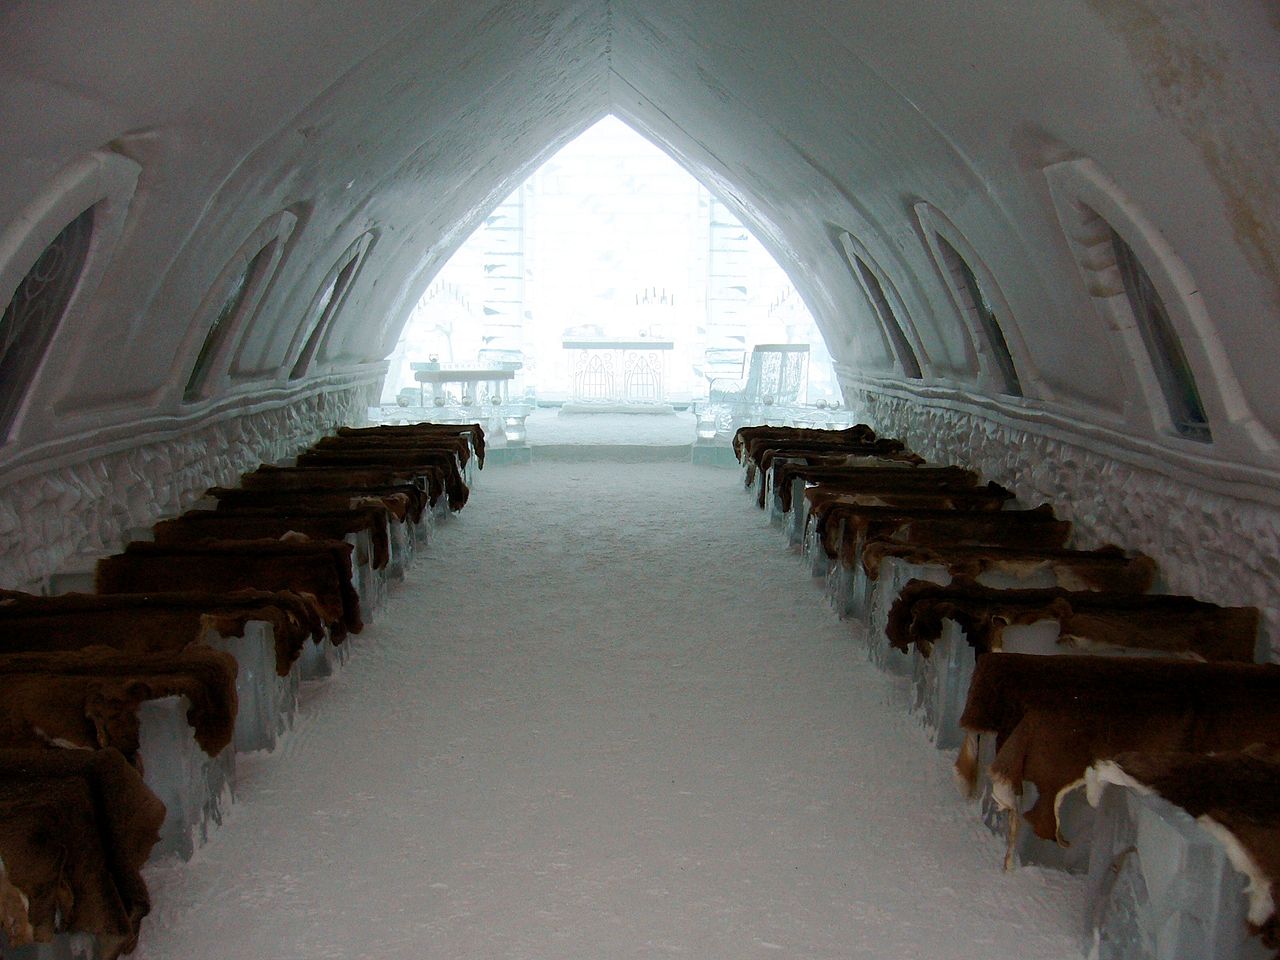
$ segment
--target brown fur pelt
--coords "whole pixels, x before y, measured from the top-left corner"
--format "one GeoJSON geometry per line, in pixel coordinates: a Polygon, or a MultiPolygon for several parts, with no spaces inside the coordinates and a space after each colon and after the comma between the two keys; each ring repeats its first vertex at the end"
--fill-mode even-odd
{"type": "Polygon", "coordinates": [[[237,665],[233,655],[194,643],[178,651],[154,651],[141,655],[121,652],[108,647],[93,646],[71,651],[7,654],[0,657],[0,686],[6,693],[0,700],[0,744],[11,747],[61,746],[88,749],[114,747],[133,763],[138,764],[138,709],[143,702],[174,695],[186,696],[191,704],[187,718],[203,751],[214,757],[232,740],[237,709],[235,685],[237,665]]]}
{"type": "Polygon", "coordinates": [[[202,640],[209,629],[224,637],[243,636],[247,621],[265,621],[272,625],[278,675],[286,676],[308,637],[320,642],[324,636],[324,625],[314,604],[293,593],[245,590],[221,594],[195,592],[138,594],[67,594],[49,597],[0,591],[0,653],[70,650],[90,645],[102,645],[133,654],[179,649],[202,640]]]}
{"type": "Polygon", "coordinates": [[[837,439],[862,444],[873,443],[876,439],[875,433],[867,424],[859,424],[840,430],[785,427],[762,425],[740,427],[735,433],[732,444],[735,455],[741,463],[744,446],[753,440],[762,438],[775,439],[837,439]]]}
{"type": "Polygon", "coordinates": [[[282,510],[327,511],[340,510],[381,503],[397,521],[419,523],[430,502],[427,492],[411,482],[330,488],[312,487],[293,489],[253,489],[212,487],[205,493],[218,501],[217,509],[238,512],[254,510],[282,510]]]}
{"type": "Polygon", "coordinates": [[[404,451],[393,449],[370,448],[363,450],[314,450],[302,453],[297,458],[297,468],[280,468],[304,470],[309,467],[336,468],[373,468],[408,469],[417,474],[434,477],[442,474],[450,509],[457,511],[464,507],[469,497],[469,491],[462,474],[457,455],[451,451],[404,451]]]}
{"type": "Polygon", "coordinates": [[[462,466],[466,467],[472,457],[472,444],[469,436],[440,434],[414,437],[374,437],[334,436],[323,438],[309,449],[320,452],[349,452],[353,453],[382,451],[404,453],[446,452],[454,454],[462,466]]]}
{"type": "Polygon", "coordinates": [[[337,437],[406,437],[440,435],[460,433],[469,437],[477,459],[478,467],[483,468],[485,460],[485,432],[480,423],[462,424],[446,424],[423,422],[422,423],[402,425],[384,425],[364,428],[348,427],[338,428],[337,437]]]}
{"type": "Polygon", "coordinates": [[[142,919],[150,912],[150,898],[140,871],[156,841],[165,816],[165,806],[147,789],[137,771],[115,750],[0,750],[0,927],[13,947],[50,942],[58,931],[79,932],[95,936],[101,960],[112,960],[135,949],[142,919]]]}
{"type": "Polygon", "coordinates": [[[881,439],[864,444],[846,440],[797,440],[781,441],[757,438],[747,443],[745,448],[746,462],[746,482],[751,483],[755,481],[757,471],[768,471],[776,457],[792,457],[815,453],[836,454],[865,457],[884,457],[901,454],[906,448],[899,440],[881,439]]]}
{"type": "Polygon", "coordinates": [[[906,652],[914,644],[927,656],[941,633],[944,618],[960,624],[968,642],[979,653],[1000,649],[1003,628],[1054,619],[1060,623],[1061,643],[1139,648],[1173,656],[1192,656],[1206,660],[1253,662],[1260,623],[1260,612],[1254,607],[1223,607],[1184,596],[1096,591],[1072,591],[1060,588],[1017,590],[987,588],[962,579],[943,586],[915,579],[904,586],[889,612],[887,631],[892,645],[906,652]]]}
{"type": "Polygon", "coordinates": [[[149,542],[130,543],[124,553],[99,560],[95,574],[98,593],[135,593],[172,590],[187,591],[203,588],[218,593],[247,588],[276,591],[290,591],[315,602],[335,643],[344,640],[347,632],[358,633],[363,628],[359,598],[352,582],[352,546],[344,541],[307,540],[303,541],[257,540],[249,541],[207,541],[197,544],[162,545],[149,542]]]}
{"type": "Polygon", "coordinates": [[[927,485],[919,487],[888,482],[881,486],[865,485],[860,487],[820,486],[806,490],[805,498],[810,504],[810,519],[828,551],[838,550],[839,521],[857,520],[863,509],[878,508],[906,511],[989,512],[1001,511],[1012,495],[998,485],[953,489],[935,488],[927,485]]]}
{"type": "Polygon", "coordinates": [[[820,513],[815,509],[813,519],[827,555],[852,568],[862,543],[883,539],[900,542],[931,541],[946,537],[957,543],[980,544],[1003,544],[1011,546],[1061,548],[1070,534],[1071,524],[1055,518],[1051,507],[1044,505],[1031,510],[1000,510],[1003,501],[979,500],[968,509],[917,509],[889,506],[870,506],[833,502],[820,513]]]}
{"type": "Polygon", "coordinates": [[[798,442],[793,445],[786,443],[768,443],[759,440],[757,466],[767,475],[778,458],[800,457],[816,455],[868,458],[888,460],[913,465],[920,459],[907,452],[900,441],[883,438],[864,444],[841,441],[810,441],[798,442]]]}
{"type": "Polygon", "coordinates": [[[798,457],[774,462],[773,470],[774,482],[784,513],[792,509],[792,480],[799,479],[822,486],[844,486],[855,489],[864,484],[869,486],[887,483],[893,480],[906,484],[959,489],[965,486],[977,486],[977,473],[953,467],[933,467],[905,461],[902,454],[877,458],[845,456],[835,458],[820,458],[798,457]],[[807,463],[809,459],[838,460],[842,463],[807,463]]]}
{"type": "Polygon", "coordinates": [[[322,511],[282,510],[269,513],[207,510],[189,512],[177,518],[157,522],[152,529],[155,542],[165,544],[188,543],[211,539],[222,540],[277,538],[289,532],[299,532],[315,539],[342,540],[348,533],[369,532],[373,555],[368,559],[374,569],[384,569],[389,561],[388,511],[383,505],[365,504],[342,511],[322,511]]]}
{"type": "Polygon", "coordinates": [[[888,557],[915,564],[943,566],[953,578],[973,580],[987,572],[1003,572],[1027,574],[1045,568],[1053,570],[1060,586],[1074,590],[1102,590],[1121,593],[1144,593],[1152,588],[1157,570],[1154,560],[1144,554],[1128,555],[1117,546],[1105,546],[1096,550],[1036,549],[988,545],[956,544],[947,539],[937,542],[898,543],[880,540],[864,544],[861,553],[862,566],[870,579],[878,580],[881,564],[888,557]]]}
{"type": "MultiPolygon", "coordinates": [[[[829,464],[817,468],[820,474],[835,480],[845,477],[854,477],[857,484],[866,474],[876,470],[912,471],[921,466],[915,461],[914,455],[898,454],[886,454],[882,456],[844,455],[838,458],[843,461],[842,465],[829,464]]],[[[767,467],[763,467],[763,481],[758,484],[757,504],[762,510],[766,504],[766,491],[769,487],[771,477],[773,489],[778,492],[784,511],[789,511],[791,507],[790,489],[792,478],[796,476],[807,476],[806,471],[813,469],[806,462],[810,457],[803,455],[789,455],[782,452],[776,457],[767,461],[767,467]]]]}
{"type": "Polygon", "coordinates": [[[241,487],[246,490],[333,490],[358,489],[371,491],[383,489],[389,485],[406,485],[425,493],[432,506],[446,491],[446,480],[444,470],[431,465],[344,464],[304,464],[292,467],[280,467],[265,465],[241,476],[241,487]],[[419,480],[426,482],[420,487],[419,480]]]}
{"type": "MultiPolygon", "coordinates": [[[[995,734],[997,754],[990,770],[993,780],[1004,782],[1020,797],[1026,780],[1037,786],[1038,800],[1024,815],[1039,837],[1052,840],[1059,835],[1055,807],[1060,791],[1080,781],[1090,764],[1129,752],[1187,751],[1200,753],[1239,749],[1271,736],[1280,722],[1280,666],[1170,659],[1073,656],[1045,656],[995,653],[979,656],[960,725],[972,735],[995,734]]],[[[962,776],[972,778],[977,771],[957,764],[962,776]]]]}

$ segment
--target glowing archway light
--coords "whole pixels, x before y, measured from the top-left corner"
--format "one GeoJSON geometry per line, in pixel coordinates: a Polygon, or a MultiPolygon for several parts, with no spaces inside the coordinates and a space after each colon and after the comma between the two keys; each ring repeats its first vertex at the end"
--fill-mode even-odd
{"type": "Polygon", "coordinates": [[[610,115],[565,146],[496,209],[437,274],[416,307],[391,358],[383,400],[415,386],[410,364],[431,359],[462,364],[520,356],[517,392],[533,391],[541,398],[560,399],[569,393],[570,366],[561,342],[566,335],[670,338],[676,342],[669,358],[667,392],[676,401],[706,393],[708,376],[726,373],[707,364],[708,352],[737,348],[747,353],[755,343],[800,342],[812,345],[811,396],[834,398],[840,394],[821,335],[783,270],[741,223],[678,163],[619,119],[610,115]]]}

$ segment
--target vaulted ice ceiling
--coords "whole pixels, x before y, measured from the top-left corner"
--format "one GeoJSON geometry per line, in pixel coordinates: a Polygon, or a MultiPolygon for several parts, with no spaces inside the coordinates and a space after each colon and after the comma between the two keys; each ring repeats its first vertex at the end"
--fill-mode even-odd
{"type": "Polygon", "coordinates": [[[704,0],[412,0],[99,3],[9,2],[0,13],[0,301],[7,302],[46,244],[95,202],[93,241],[75,294],[24,394],[3,459],[32,462],[65,445],[161,423],[195,423],[214,412],[375,376],[420,290],[489,209],[540,162],[596,119],[611,111],[668,150],[732,206],[786,266],[821,326],[846,386],[897,391],[924,403],[972,403],[1006,417],[1119,439],[1158,455],[1273,467],[1280,419],[1280,382],[1273,372],[1280,302],[1279,14],[1262,0],[1063,0],[1017,5],[1000,2],[704,0]],[[1109,230],[1129,244],[1163,299],[1201,400],[1212,443],[1175,428],[1159,373],[1123,296],[1109,230]],[[1007,348],[1019,389],[1010,389],[996,337],[977,312],[953,256],[969,264],[1007,348]],[[248,268],[247,292],[212,346],[207,336],[248,268]],[[866,264],[884,296],[878,312],[869,280],[854,256],[866,264]]]}

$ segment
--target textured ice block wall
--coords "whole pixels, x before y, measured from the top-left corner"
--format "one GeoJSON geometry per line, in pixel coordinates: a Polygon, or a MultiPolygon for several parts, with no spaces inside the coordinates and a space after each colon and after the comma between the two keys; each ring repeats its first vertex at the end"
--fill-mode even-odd
{"type": "Polygon", "coordinates": [[[193,427],[189,432],[106,453],[87,451],[84,460],[0,485],[0,588],[39,590],[46,578],[77,558],[119,550],[130,528],[150,526],[156,519],[186,510],[212,484],[235,484],[240,474],[261,464],[290,456],[340,425],[361,423],[367,414],[365,387],[359,386],[309,397],[292,404],[193,427]]]}

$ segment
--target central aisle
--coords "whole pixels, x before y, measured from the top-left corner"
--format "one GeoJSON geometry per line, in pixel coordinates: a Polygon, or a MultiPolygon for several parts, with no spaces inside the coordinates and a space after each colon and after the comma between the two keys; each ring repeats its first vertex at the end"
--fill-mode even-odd
{"type": "Polygon", "coordinates": [[[154,903],[137,956],[153,960],[511,958],[875,958],[879,960],[1065,960],[1079,957],[1080,881],[1033,869],[1001,874],[1002,843],[981,829],[952,786],[948,757],[933,750],[900,704],[902,693],[870,666],[728,470],[673,464],[584,463],[491,468],[463,514],[444,526],[375,624],[354,640],[353,658],[339,676],[306,692],[302,720],[277,754],[242,759],[236,810],[192,863],[149,869],[154,903]]]}

